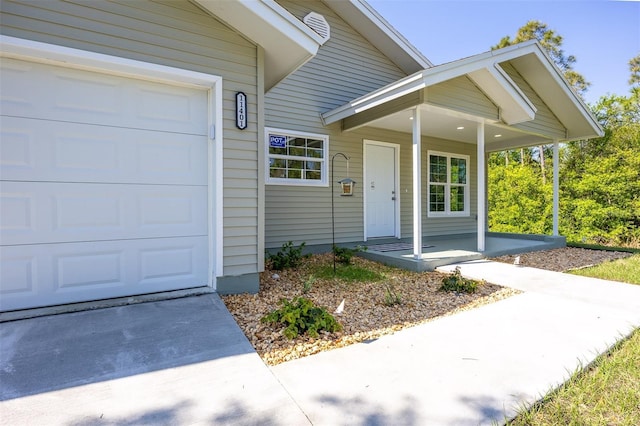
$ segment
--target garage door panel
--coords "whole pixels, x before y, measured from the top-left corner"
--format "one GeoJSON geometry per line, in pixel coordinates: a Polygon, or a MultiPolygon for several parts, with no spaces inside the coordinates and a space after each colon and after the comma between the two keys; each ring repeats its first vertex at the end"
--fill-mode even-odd
{"type": "Polygon", "coordinates": [[[101,182],[193,185],[206,183],[208,146],[206,137],[180,134],[107,127],[83,124],[65,123],[10,117],[3,117],[0,138],[0,174],[2,179],[68,182],[101,182]]]}
{"type": "Polygon", "coordinates": [[[109,241],[98,244],[91,242],[25,246],[0,247],[0,255],[3,260],[0,266],[0,310],[4,311],[106,298],[117,296],[126,296],[208,285],[207,270],[201,266],[207,264],[208,241],[206,237],[182,237],[128,241],[109,241]]]}
{"type": "Polygon", "coordinates": [[[209,188],[209,91],[168,82],[159,83],[113,73],[3,58],[0,69],[0,311],[22,309],[150,293],[210,285],[209,188]]]}
{"type": "Polygon", "coordinates": [[[203,186],[166,186],[140,185],[13,182],[2,182],[0,192],[0,239],[3,245],[52,243],[97,240],[105,240],[207,235],[207,188],[203,186]]]}
{"type": "Polygon", "coordinates": [[[3,75],[0,85],[0,106],[4,115],[57,121],[89,123],[100,125],[164,131],[203,135],[207,134],[208,93],[200,89],[175,86],[114,75],[43,64],[30,64],[18,60],[3,58],[1,68],[3,75]]]}

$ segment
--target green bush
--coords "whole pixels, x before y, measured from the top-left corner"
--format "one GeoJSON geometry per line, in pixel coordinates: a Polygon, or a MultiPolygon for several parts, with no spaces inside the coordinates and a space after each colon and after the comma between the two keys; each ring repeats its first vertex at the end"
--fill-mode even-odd
{"type": "Polygon", "coordinates": [[[311,300],[301,297],[290,300],[282,299],[280,303],[282,307],[273,311],[266,315],[260,320],[264,323],[275,324],[281,324],[287,326],[282,333],[289,339],[293,339],[302,334],[306,333],[311,337],[318,337],[318,332],[324,330],[331,332],[342,331],[342,327],[335,319],[325,308],[317,307],[311,300]]]}
{"type": "Polygon", "coordinates": [[[335,257],[338,262],[345,265],[351,265],[351,260],[355,253],[358,252],[365,251],[367,246],[358,246],[354,249],[341,247],[334,245],[332,250],[335,257]]]}
{"type": "Polygon", "coordinates": [[[289,268],[294,268],[298,267],[303,257],[301,253],[306,243],[302,243],[296,248],[291,241],[290,241],[282,245],[281,250],[274,255],[268,254],[268,258],[271,262],[271,268],[275,270],[283,270],[289,268]]]}
{"type": "Polygon", "coordinates": [[[457,266],[452,274],[443,278],[442,283],[440,290],[445,291],[451,291],[461,293],[461,292],[468,293],[473,293],[477,291],[478,287],[482,284],[477,281],[469,279],[464,278],[461,274],[460,268],[461,267],[457,266]]]}

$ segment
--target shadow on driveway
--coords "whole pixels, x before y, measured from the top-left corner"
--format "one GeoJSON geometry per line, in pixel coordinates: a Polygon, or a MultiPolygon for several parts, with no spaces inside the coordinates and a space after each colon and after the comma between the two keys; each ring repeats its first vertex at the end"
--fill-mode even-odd
{"type": "Polygon", "coordinates": [[[0,400],[8,400],[88,384],[254,352],[254,351],[217,294],[208,294],[201,296],[146,303],[8,322],[0,324],[0,400]]]}

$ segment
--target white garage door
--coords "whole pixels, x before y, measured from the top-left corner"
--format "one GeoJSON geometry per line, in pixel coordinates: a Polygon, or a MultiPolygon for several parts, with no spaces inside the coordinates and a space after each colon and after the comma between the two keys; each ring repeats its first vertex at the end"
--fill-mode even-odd
{"type": "Polygon", "coordinates": [[[3,311],[141,294],[208,285],[208,162],[207,135],[208,91],[64,67],[3,58],[1,63],[0,218],[0,307],[3,311]]]}

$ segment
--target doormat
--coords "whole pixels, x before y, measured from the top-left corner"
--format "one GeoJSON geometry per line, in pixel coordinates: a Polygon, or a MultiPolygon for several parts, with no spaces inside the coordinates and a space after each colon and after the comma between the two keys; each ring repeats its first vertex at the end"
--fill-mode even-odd
{"type": "MultiPolygon", "coordinates": [[[[368,250],[382,252],[396,251],[411,250],[413,249],[413,243],[391,243],[389,244],[383,244],[368,246],[368,250]]],[[[423,245],[422,248],[430,248],[435,247],[432,245],[423,245]]]]}

